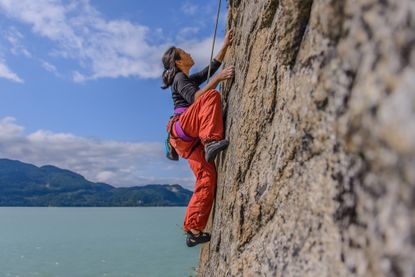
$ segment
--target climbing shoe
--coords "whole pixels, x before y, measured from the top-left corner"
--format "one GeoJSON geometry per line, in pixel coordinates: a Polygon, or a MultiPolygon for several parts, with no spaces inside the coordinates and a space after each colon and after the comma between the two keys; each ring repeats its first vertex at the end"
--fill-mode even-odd
{"type": "Polygon", "coordinates": [[[205,153],[205,157],[206,161],[211,162],[213,161],[218,153],[223,150],[229,145],[229,141],[225,139],[223,139],[223,140],[207,142],[204,147],[205,153]]]}
{"type": "Polygon", "coordinates": [[[209,241],[211,237],[209,233],[207,233],[201,232],[197,234],[193,234],[191,231],[187,231],[186,245],[189,247],[192,247],[196,245],[201,243],[205,243],[209,241]]]}

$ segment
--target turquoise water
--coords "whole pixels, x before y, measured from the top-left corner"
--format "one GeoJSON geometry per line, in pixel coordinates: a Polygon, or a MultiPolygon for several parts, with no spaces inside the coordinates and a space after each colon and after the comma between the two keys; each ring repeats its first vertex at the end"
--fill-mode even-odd
{"type": "Polygon", "coordinates": [[[199,247],[187,248],[184,241],[185,237],[181,229],[185,211],[185,207],[150,207],[128,208],[6,208],[0,208],[0,276],[15,276],[24,277],[39,276],[43,277],[54,276],[66,277],[99,276],[115,277],[132,276],[172,276],[177,277],[194,275],[194,269],[199,258],[199,247]]]}

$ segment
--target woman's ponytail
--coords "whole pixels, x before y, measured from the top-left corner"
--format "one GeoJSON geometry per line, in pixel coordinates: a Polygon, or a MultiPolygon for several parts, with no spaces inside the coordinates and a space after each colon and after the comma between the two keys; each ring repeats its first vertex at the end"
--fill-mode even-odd
{"type": "Polygon", "coordinates": [[[175,61],[180,59],[180,55],[176,52],[176,47],[172,46],[165,52],[162,58],[162,61],[164,66],[164,70],[162,76],[163,85],[162,85],[161,89],[166,89],[172,85],[175,76],[178,71],[180,71],[176,66],[176,65],[175,61]]]}

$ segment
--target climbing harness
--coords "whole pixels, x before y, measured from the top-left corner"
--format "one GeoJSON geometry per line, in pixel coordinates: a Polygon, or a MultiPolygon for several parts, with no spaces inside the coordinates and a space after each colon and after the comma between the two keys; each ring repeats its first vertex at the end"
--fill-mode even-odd
{"type": "MultiPolygon", "coordinates": [[[[171,130],[171,129],[173,125],[172,123],[171,125],[169,120],[168,130],[167,133],[167,137],[165,141],[165,149],[166,157],[171,160],[177,161],[179,160],[179,156],[177,152],[170,142],[171,130]]],[[[173,116],[171,116],[170,119],[171,121],[173,117],[173,116]]]]}
{"type": "MultiPolygon", "coordinates": [[[[177,152],[170,142],[170,137],[175,138],[179,138],[185,141],[190,142],[194,142],[194,141],[199,139],[200,138],[194,137],[188,136],[188,135],[184,133],[184,131],[181,126],[179,120],[179,116],[187,110],[187,107],[182,107],[180,108],[176,108],[173,116],[171,116],[167,126],[168,133],[167,138],[165,142],[166,154],[166,156],[168,159],[176,161],[179,160],[179,156],[177,152]],[[175,131],[178,137],[174,137],[172,132],[172,128],[175,128],[175,131]]],[[[188,156],[190,156],[191,152],[198,146],[200,142],[197,142],[192,148],[188,156]]],[[[187,158],[189,157],[185,157],[183,158],[187,158]]]]}
{"type": "MultiPolygon", "coordinates": [[[[192,142],[199,138],[195,137],[192,137],[185,134],[180,124],[180,122],[177,117],[177,119],[174,123],[174,127],[177,135],[178,135],[178,137],[185,141],[190,142],[192,142]]],[[[181,108],[176,108],[175,111],[174,115],[178,117],[187,110],[187,107],[179,107],[181,108]]]]}

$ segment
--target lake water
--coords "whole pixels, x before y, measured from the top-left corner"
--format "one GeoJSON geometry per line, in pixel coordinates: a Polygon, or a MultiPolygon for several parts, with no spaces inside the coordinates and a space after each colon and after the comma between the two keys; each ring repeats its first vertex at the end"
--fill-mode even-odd
{"type": "Polygon", "coordinates": [[[67,277],[98,276],[116,277],[133,276],[161,276],[166,277],[195,276],[195,268],[199,259],[199,246],[188,248],[185,244],[185,236],[181,228],[185,212],[185,207],[149,207],[127,208],[17,208],[1,207],[0,212],[0,276],[14,276],[25,277],[38,276],[42,277],[55,276],[67,277]]]}

